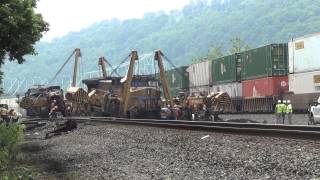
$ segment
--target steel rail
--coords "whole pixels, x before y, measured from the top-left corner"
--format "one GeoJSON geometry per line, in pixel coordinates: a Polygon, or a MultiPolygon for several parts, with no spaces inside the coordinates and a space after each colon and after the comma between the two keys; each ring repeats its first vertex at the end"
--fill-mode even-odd
{"type": "MultiPolygon", "coordinates": [[[[145,119],[133,119],[110,117],[68,117],[64,119],[75,120],[80,123],[111,123],[122,124],[135,125],[152,126],[170,128],[181,129],[198,130],[214,132],[232,133],[243,134],[250,134],[262,136],[283,136],[297,138],[303,138],[320,139],[320,126],[293,125],[273,124],[251,123],[244,123],[222,122],[200,121],[173,120],[167,120],[145,119]]],[[[35,118],[26,121],[48,120],[48,118],[35,118]]]]}

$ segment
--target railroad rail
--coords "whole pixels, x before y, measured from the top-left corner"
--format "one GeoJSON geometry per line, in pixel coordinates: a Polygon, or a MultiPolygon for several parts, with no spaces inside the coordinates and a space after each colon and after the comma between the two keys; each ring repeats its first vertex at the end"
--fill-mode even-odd
{"type": "MultiPolygon", "coordinates": [[[[125,118],[105,117],[69,117],[65,119],[75,120],[79,123],[112,123],[132,125],[155,126],[160,127],[182,129],[198,130],[214,132],[230,133],[243,134],[249,134],[263,136],[284,136],[288,137],[297,138],[320,139],[320,126],[294,125],[273,124],[251,123],[243,123],[223,122],[201,121],[172,120],[141,119],[129,119],[125,118]]],[[[47,118],[35,118],[31,119],[28,119],[24,122],[28,123],[37,121],[41,121],[48,120],[47,118]]]]}

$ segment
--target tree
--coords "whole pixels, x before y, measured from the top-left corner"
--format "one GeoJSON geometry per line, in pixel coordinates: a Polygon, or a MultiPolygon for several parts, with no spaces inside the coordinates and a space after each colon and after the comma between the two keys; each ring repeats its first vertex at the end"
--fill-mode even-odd
{"type": "Polygon", "coordinates": [[[211,49],[208,54],[209,55],[207,55],[209,59],[215,59],[223,56],[224,55],[223,53],[222,46],[223,48],[222,44],[217,46],[216,46],[212,48],[211,49]]]}
{"type": "Polygon", "coordinates": [[[230,43],[231,45],[230,50],[229,50],[231,54],[238,53],[242,52],[242,51],[250,49],[250,47],[247,43],[246,45],[245,43],[241,38],[237,37],[230,39],[230,43]]]}
{"type": "Polygon", "coordinates": [[[48,31],[48,23],[43,20],[42,16],[34,11],[36,7],[37,0],[2,0],[0,7],[0,67],[4,62],[7,57],[11,61],[17,60],[19,64],[23,63],[25,60],[22,56],[29,54],[35,54],[34,44],[42,38],[42,33],[48,31]]]}

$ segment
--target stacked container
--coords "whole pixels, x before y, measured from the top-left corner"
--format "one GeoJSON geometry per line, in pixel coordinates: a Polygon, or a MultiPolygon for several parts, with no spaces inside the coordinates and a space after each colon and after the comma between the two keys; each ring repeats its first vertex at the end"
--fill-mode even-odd
{"type": "Polygon", "coordinates": [[[210,92],[210,87],[212,84],[212,61],[206,60],[208,61],[197,62],[199,63],[191,64],[187,69],[188,74],[189,72],[189,81],[190,93],[197,92],[195,93],[202,92],[210,92]]]}
{"type": "Polygon", "coordinates": [[[275,96],[282,92],[288,91],[288,79],[287,75],[288,69],[288,60],[287,62],[288,55],[287,44],[273,44],[246,51],[241,54],[241,68],[242,90],[243,97],[250,98],[260,97],[275,96]]]}
{"type": "Polygon", "coordinates": [[[297,109],[305,109],[311,101],[315,101],[320,94],[320,58],[319,54],[320,50],[320,33],[316,33],[318,34],[313,34],[294,39],[288,42],[289,50],[289,91],[293,93],[292,100],[295,104],[297,109]]]}
{"type": "Polygon", "coordinates": [[[189,90],[189,73],[185,70],[187,70],[187,66],[183,66],[175,69],[173,69],[166,71],[166,77],[168,84],[170,88],[171,94],[173,96],[178,96],[179,94],[179,92],[188,92],[189,90]]]}
{"type": "Polygon", "coordinates": [[[232,98],[235,97],[239,97],[242,95],[241,76],[241,59],[240,54],[234,54],[226,56],[213,60],[212,63],[212,75],[213,85],[211,89],[211,91],[216,92],[220,91],[227,92],[232,98]]]}

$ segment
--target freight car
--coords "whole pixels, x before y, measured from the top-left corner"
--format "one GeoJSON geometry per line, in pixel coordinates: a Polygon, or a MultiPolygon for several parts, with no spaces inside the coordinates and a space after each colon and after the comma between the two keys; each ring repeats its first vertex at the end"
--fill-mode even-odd
{"type": "Polygon", "coordinates": [[[282,98],[283,94],[288,91],[288,79],[287,75],[288,69],[288,55],[287,44],[272,44],[239,53],[233,54],[212,60],[210,60],[190,65],[188,69],[189,75],[190,93],[209,92],[218,92],[220,91],[228,93],[232,99],[232,107],[229,112],[273,112],[274,107],[274,103],[277,99],[282,98]]]}
{"type": "Polygon", "coordinates": [[[320,33],[315,33],[317,34],[312,34],[290,40],[288,44],[289,54],[289,93],[284,95],[286,99],[291,99],[292,102],[296,111],[306,111],[309,105],[316,101],[320,95],[320,64],[319,60],[320,42],[320,33]]]}

